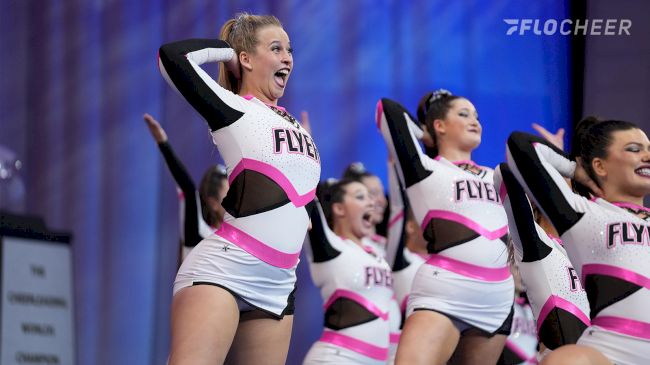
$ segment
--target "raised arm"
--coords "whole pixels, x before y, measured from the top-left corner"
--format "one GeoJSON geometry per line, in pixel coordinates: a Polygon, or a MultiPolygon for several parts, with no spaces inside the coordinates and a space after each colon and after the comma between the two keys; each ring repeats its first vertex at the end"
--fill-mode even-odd
{"type": "Polygon", "coordinates": [[[507,144],[507,154],[508,164],[513,174],[524,189],[555,227],[560,236],[578,222],[584,214],[586,199],[573,193],[563,178],[572,178],[576,168],[576,162],[567,157],[563,152],[546,140],[530,134],[515,131],[509,138],[507,144]]]}
{"type": "Polygon", "coordinates": [[[433,172],[425,167],[422,160],[427,159],[433,161],[425,155],[419,144],[416,133],[419,128],[412,117],[405,108],[398,103],[387,98],[383,98],[377,103],[376,117],[377,125],[380,130],[391,155],[398,166],[402,176],[405,189],[423,180],[433,172]]]}
{"type": "Polygon", "coordinates": [[[171,146],[168,142],[163,142],[158,145],[167,165],[184,197],[185,202],[182,214],[183,218],[183,226],[182,239],[185,246],[193,247],[200,242],[202,238],[199,232],[200,206],[197,201],[197,192],[193,181],[191,177],[188,173],[185,167],[175,154],[171,146]]]}
{"type": "Polygon", "coordinates": [[[408,198],[405,191],[400,183],[397,175],[396,166],[392,163],[388,163],[388,179],[390,206],[390,218],[388,224],[388,231],[386,257],[387,262],[390,264],[393,271],[398,271],[409,266],[410,263],[405,258],[403,253],[406,242],[406,230],[408,206],[408,198]]]}
{"type": "Polygon", "coordinates": [[[541,236],[541,229],[535,222],[532,209],[523,189],[519,184],[514,176],[506,164],[500,164],[495,171],[494,178],[494,183],[500,192],[506,192],[502,199],[508,217],[509,231],[516,251],[523,262],[531,262],[541,260],[553,251],[549,246],[545,244],[541,236]]]}
{"type": "Polygon", "coordinates": [[[311,250],[312,257],[311,258],[314,263],[319,263],[328,261],[336,257],[340,254],[340,251],[335,248],[333,244],[337,237],[331,230],[328,225],[319,202],[315,200],[315,206],[312,210],[311,215],[312,228],[308,233],[309,243],[311,250]]]}
{"type": "Polygon", "coordinates": [[[238,120],[245,112],[246,105],[244,99],[223,88],[202,69],[199,65],[209,62],[230,62],[235,56],[234,50],[224,41],[216,39],[191,39],[163,45],[159,51],[159,67],[162,74],[169,84],[181,94],[202,116],[208,123],[211,130],[214,131],[227,126],[238,120]]]}
{"type": "Polygon", "coordinates": [[[143,117],[153,138],[157,143],[165,162],[184,198],[185,202],[181,206],[182,231],[181,236],[184,246],[193,247],[200,242],[202,238],[199,231],[200,207],[197,201],[198,199],[195,185],[185,166],[176,155],[171,145],[169,144],[167,134],[158,121],[148,114],[143,117]]]}

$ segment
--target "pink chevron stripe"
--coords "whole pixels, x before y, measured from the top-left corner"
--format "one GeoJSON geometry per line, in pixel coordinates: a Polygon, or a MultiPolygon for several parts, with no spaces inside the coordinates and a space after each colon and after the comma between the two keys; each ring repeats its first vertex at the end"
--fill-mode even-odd
{"type": "Polygon", "coordinates": [[[602,264],[585,264],[582,268],[582,281],[584,284],[586,275],[598,274],[615,277],[640,286],[650,289],[650,279],[645,276],[629,270],[614,266],[602,264]]]}
{"type": "Polygon", "coordinates": [[[221,226],[215,233],[227,240],[232,242],[239,247],[261,260],[271,265],[281,268],[287,269],[296,266],[299,260],[300,252],[294,253],[284,253],[269,246],[226,222],[222,222],[221,226]]]}
{"type": "Polygon", "coordinates": [[[377,346],[355,338],[331,331],[325,330],[320,339],[321,342],[330,343],[353,351],[377,360],[384,361],[388,358],[389,349],[387,348],[377,346]]]}
{"type": "Polygon", "coordinates": [[[388,227],[390,230],[390,228],[404,217],[404,210],[400,210],[393,218],[392,217],[388,223],[388,227]]]}
{"type": "Polygon", "coordinates": [[[286,176],[279,170],[273,166],[257,160],[243,158],[235,167],[228,178],[229,183],[232,184],[233,180],[242,172],[245,170],[250,170],[258,172],[268,177],[278,184],[285,192],[293,204],[297,207],[301,207],[306,205],[314,199],[316,188],[302,195],[299,194],[286,176]]]}
{"type": "Polygon", "coordinates": [[[551,295],[542,307],[539,314],[537,321],[537,328],[538,333],[544,321],[552,309],[556,308],[556,307],[564,310],[570,313],[580,320],[588,327],[591,322],[587,314],[586,314],[579,308],[574,304],[565,299],[555,295],[551,295]]]}
{"type": "Polygon", "coordinates": [[[643,339],[650,340],[650,323],[643,322],[621,317],[605,316],[598,316],[591,321],[592,325],[598,326],[611,331],[643,339]]]}
{"type": "Polygon", "coordinates": [[[538,364],[537,358],[536,357],[536,353],[531,356],[530,356],[514,342],[507,338],[506,343],[506,347],[512,351],[514,353],[527,364],[538,364]]]}
{"type": "Polygon", "coordinates": [[[390,333],[390,336],[389,341],[391,344],[395,344],[399,343],[400,335],[402,334],[398,333],[390,333]]]}
{"type": "Polygon", "coordinates": [[[510,268],[506,266],[499,268],[488,268],[467,263],[447,257],[436,254],[432,254],[426,262],[426,264],[442,268],[449,271],[465,276],[486,281],[494,282],[501,281],[508,279],[511,275],[510,268]]]}
{"type": "Polygon", "coordinates": [[[323,306],[326,309],[335,301],[340,298],[345,298],[350,299],[356,302],[361,305],[370,312],[385,321],[388,320],[389,312],[382,312],[381,309],[369,300],[357,293],[350,291],[342,289],[338,289],[334,291],[334,292],[323,306]]]}
{"type": "Polygon", "coordinates": [[[478,223],[469,218],[454,212],[439,210],[430,210],[425,217],[421,225],[422,230],[425,231],[427,226],[431,219],[438,218],[456,222],[462,224],[478,233],[484,237],[491,240],[496,240],[508,233],[508,226],[506,225],[495,230],[490,230],[482,226],[478,223]]]}

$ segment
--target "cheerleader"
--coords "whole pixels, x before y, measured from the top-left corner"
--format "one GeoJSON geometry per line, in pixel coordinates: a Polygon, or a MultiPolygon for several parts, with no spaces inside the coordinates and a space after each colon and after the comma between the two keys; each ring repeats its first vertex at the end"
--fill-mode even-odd
{"type": "Polygon", "coordinates": [[[183,262],[175,280],[172,308],[170,364],[219,364],[225,361],[246,364],[284,364],[288,349],[294,310],[295,271],[302,245],[309,223],[309,210],[320,175],[320,156],[311,137],[287,111],[276,104],[283,94],[293,67],[293,56],[288,36],[276,17],[242,14],[223,25],[220,39],[191,39],[162,45],[159,52],[159,69],[172,88],[179,92],[207,121],[213,140],[225,162],[230,188],[222,203],[225,210],[224,220],[217,232],[199,243],[183,262]],[[227,67],[222,69],[219,84],[199,66],[208,62],[224,62],[227,67]]]}

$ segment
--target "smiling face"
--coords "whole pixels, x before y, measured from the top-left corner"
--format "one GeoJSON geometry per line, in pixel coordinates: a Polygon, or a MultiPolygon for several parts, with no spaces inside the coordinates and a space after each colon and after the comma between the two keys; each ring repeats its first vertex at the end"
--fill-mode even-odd
{"type": "Polygon", "coordinates": [[[371,200],[373,201],[374,207],[373,213],[371,218],[374,225],[381,223],[383,219],[385,210],[387,206],[387,200],[384,193],[384,187],[380,179],[376,176],[366,176],[362,178],[362,182],[368,190],[369,195],[371,200]]]}
{"type": "Polygon", "coordinates": [[[283,96],[293,65],[292,51],[287,33],[279,26],[270,25],[260,28],[257,32],[257,43],[254,52],[241,52],[239,57],[242,68],[242,93],[251,93],[260,100],[270,104],[277,104],[277,100],[283,96]]]}
{"type": "Polygon", "coordinates": [[[603,158],[595,158],[592,162],[592,167],[601,186],[606,193],[614,191],[624,196],[642,197],[650,192],[650,142],[643,130],[635,129],[616,131],[611,134],[611,143],[607,148],[607,155],[603,158]]]}
{"type": "Polygon", "coordinates": [[[374,211],[374,205],[373,201],[370,197],[367,189],[364,185],[358,182],[351,182],[343,187],[345,192],[342,201],[333,204],[332,209],[334,216],[334,231],[344,233],[345,238],[357,240],[372,234],[374,225],[372,221],[372,215],[374,211]]]}
{"type": "Polygon", "coordinates": [[[443,119],[436,119],[433,123],[436,133],[438,143],[446,143],[455,147],[461,150],[470,152],[479,146],[481,142],[482,127],[478,119],[478,114],[473,104],[468,100],[464,98],[459,98],[450,102],[450,107],[446,115],[443,119]]]}

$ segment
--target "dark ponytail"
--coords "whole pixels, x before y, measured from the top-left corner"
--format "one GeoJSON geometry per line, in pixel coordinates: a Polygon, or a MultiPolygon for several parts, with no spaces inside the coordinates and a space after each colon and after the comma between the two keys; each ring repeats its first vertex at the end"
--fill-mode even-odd
{"type": "Polygon", "coordinates": [[[227,181],[227,176],[225,167],[221,165],[216,165],[206,170],[199,184],[199,194],[201,206],[201,210],[204,221],[208,224],[214,227],[218,227],[222,223],[223,217],[221,213],[211,208],[210,204],[208,202],[208,198],[218,199],[220,189],[225,181],[227,181]]]}
{"type": "Polygon", "coordinates": [[[332,209],[333,204],[343,202],[344,197],[346,192],[345,187],[348,185],[357,181],[345,178],[340,180],[330,179],[320,183],[317,188],[317,196],[323,210],[324,215],[329,226],[333,230],[334,228],[334,217],[332,209]]]}
{"type": "MultiPolygon", "coordinates": [[[[593,168],[592,163],[595,158],[607,158],[607,150],[612,142],[612,136],[614,132],[640,128],[633,123],[625,121],[613,120],[600,121],[597,117],[589,116],[580,121],[576,127],[572,139],[570,156],[574,159],[580,157],[584,168],[590,178],[599,186],[600,186],[597,176],[593,168]]],[[[584,186],[572,180],[573,188],[580,194],[587,197],[590,190],[584,186]]]]}
{"type": "Polygon", "coordinates": [[[437,144],[437,140],[433,123],[437,119],[445,119],[453,101],[458,99],[462,99],[463,97],[455,95],[444,89],[440,89],[435,91],[426,93],[419,101],[417,111],[417,117],[420,124],[424,126],[431,137],[433,142],[433,146],[426,146],[426,154],[434,159],[439,153],[437,144]]]}

